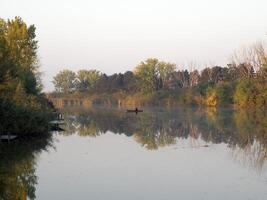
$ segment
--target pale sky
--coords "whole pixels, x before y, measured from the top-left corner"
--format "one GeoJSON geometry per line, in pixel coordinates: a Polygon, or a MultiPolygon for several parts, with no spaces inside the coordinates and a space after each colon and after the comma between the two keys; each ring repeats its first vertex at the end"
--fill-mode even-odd
{"type": "Polygon", "coordinates": [[[180,68],[187,68],[188,63],[193,62],[203,64],[210,63],[224,66],[229,60],[230,55],[237,49],[245,45],[249,45],[258,41],[267,39],[267,0],[66,0],[0,0],[0,17],[5,19],[20,16],[28,24],[34,24],[37,28],[37,39],[39,43],[39,55],[45,90],[53,90],[52,78],[63,68],[67,68],[76,71],[80,69],[96,69],[108,74],[132,70],[140,61],[150,57],[154,57],[177,64],[180,68]]]}

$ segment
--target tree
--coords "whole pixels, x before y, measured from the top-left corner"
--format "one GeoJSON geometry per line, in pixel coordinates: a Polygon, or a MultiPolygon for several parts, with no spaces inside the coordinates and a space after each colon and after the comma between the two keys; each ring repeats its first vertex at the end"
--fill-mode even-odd
{"type": "Polygon", "coordinates": [[[207,68],[206,68],[201,71],[200,82],[203,83],[213,83],[215,84],[226,79],[227,78],[228,68],[224,68],[219,66],[213,66],[215,67],[207,68]]]}
{"type": "Polygon", "coordinates": [[[176,73],[177,81],[179,84],[180,88],[184,88],[189,86],[189,74],[187,70],[183,71],[179,71],[176,73]]]}
{"type": "Polygon", "coordinates": [[[200,78],[200,82],[203,83],[208,82],[208,83],[212,82],[212,78],[211,75],[212,73],[211,68],[206,68],[202,70],[201,73],[200,78]]]}
{"type": "Polygon", "coordinates": [[[236,90],[234,96],[234,100],[237,106],[242,107],[250,106],[254,106],[256,103],[256,96],[258,92],[258,90],[255,84],[252,80],[244,79],[245,80],[240,80],[238,84],[237,85],[236,90]]]}
{"type": "Polygon", "coordinates": [[[160,62],[159,62],[157,67],[158,75],[161,80],[162,84],[162,89],[166,89],[167,82],[171,75],[172,74],[173,74],[176,68],[176,65],[174,64],[162,61],[160,62]]]}
{"type": "Polygon", "coordinates": [[[133,92],[137,89],[135,88],[136,82],[136,77],[133,72],[129,71],[125,72],[123,75],[123,79],[124,87],[123,89],[129,92],[133,92]]]}
{"type": "Polygon", "coordinates": [[[199,78],[200,76],[198,71],[196,70],[192,71],[189,73],[189,86],[191,87],[196,86],[199,82],[199,78]]]}
{"type": "Polygon", "coordinates": [[[267,78],[267,64],[263,65],[260,69],[259,73],[257,74],[259,74],[259,78],[262,80],[264,84],[266,84],[267,78]]]}
{"type": "Polygon", "coordinates": [[[109,78],[105,73],[103,74],[102,74],[98,82],[96,83],[95,87],[95,91],[98,92],[106,92],[109,88],[109,84],[108,86],[109,82],[109,78]]]}
{"type": "Polygon", "coordinates": [[[157,90],[157,68],[159,63],[158,59],[152,58],[143,61],[136,67],[134,72],[138,79],[138,85],[140,90],[144,92],[151,92],[157,90]]]}
{"type": "Polygon", "coordinates": [[[68,93],[72,92],[73,91],[75,87],[75,83],[74,83],[76,76],[74,72],[70,70],[65,70],[67,69],[60,71],[54,78],[53,83],[57,92],[68,93]]]}
{"type": "Polygon", "coordinates": [[[48,101],[41,92],[40,72],[38,70],[37,43],[34,25],[27,26],[27,24],[19,17],[14,18],[16,19],[6,20],[0,19],[0,121],[4,123],[0,124],[1,132],[15,134],[17,135],[43,133],[47,132],[49,128],[49,124],[52,108],[48,101]]]}
{"type": "Polygon", "coordinates": [[[20,17],[16,17],[14,20],[10,20],[6,21],[0,18],[0,84],[4,82],[4,77],[7,75],[19,81],[25,89],[26,93],[35,94],[41,91],[41,84],[38,77],[39,75],[38,68],[37,49],[38,47],[37,42],[35,39],[35,26],[33,25],[27,26],[20,17]]]}
{"type": "Polygon", "coordinates": [[[225,83],[221,82],[223,83],[218,83],[215,88],[216,93],[218,97],[218,103],[221,105],[225,104],[224,105],[233,103],[233,85],[230,83],[225,83]]]}
{"type": "Polygon", "coordinates": [[[166,84],[168,79],[175,69],[175,65],[173,64],[162,61],[160,62],[158,59],[154,58],[150,58],[145,61],[140,63],[135,69],[134,72],[138,79],[138,85],[140,90],[144,92],[151,92],[156,91],[165,87],[166,84]]]}
{"type": "Polygon", "coordinates": [[[267,64],[267,52],[266,45],[262,42],[258,42],[250,46],[244,47],[234,52],[234,53],[231,58],[231,62],[236,65],[238,65],[242,64],[246,67],[248,67],[247,71],[249,71],[252,65],[254,71],[259,71],[259,69],[263,66],[267,64]]]}
{"type": "Polygon", "coordinates": [[[96,70],[79,70],[77,73],[77,77],[79,80],[79,82],[77,86],[77,89],[81,91],[89,91],[91,89],[92,91],[95,87],[97,82],[100,78],[102,73],[96,70]]]}
{"type": "Polygon", "coordinates": [[[209,106],[214,106],[231,104],[233,101],[233,89],[232,85],[228,83],[221,82],[212,87],[208,87],[207,89],[206,96],[206,104],[209,106]]]}

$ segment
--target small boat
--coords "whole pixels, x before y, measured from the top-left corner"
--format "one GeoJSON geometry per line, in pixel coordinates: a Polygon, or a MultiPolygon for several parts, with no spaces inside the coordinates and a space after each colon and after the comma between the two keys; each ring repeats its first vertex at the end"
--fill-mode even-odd
{"type": "Polygon", "coordinates": [[[143,112],[143,110],[136,109],[138,110],[135,109],[131,110],[132,109],[127,109],[127,112],[133,112],[134,113],[143,112]]]}

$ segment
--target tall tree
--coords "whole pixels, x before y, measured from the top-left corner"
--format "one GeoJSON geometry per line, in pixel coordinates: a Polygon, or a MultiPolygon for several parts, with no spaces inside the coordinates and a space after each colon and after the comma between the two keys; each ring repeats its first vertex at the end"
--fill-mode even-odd
{"type": "Polygon", "coordinates": [[[0,19],[0,122],[1,120],[0,127],[1,131],[5,133],[10,133],[18,135],[21,134],[30,134],[43,133],[47,131],[49,127],[48,123],[51,110],[51,105],[41,92],[41,86],[38,68],[38,63],[37,50],[38,46],[35,37],[35,29],[34,25],[27,26],[25,22],[19,17],[14,18],[16,19],[8,20],[0,19]]]}
{"type": "Polygon", "coordinates": [[[34,25],[27,26],[20,17],[16,17],[15,19],[6,21],[0,18],[0,80],[0,84],[7,81],[4,77],[10,77],[16,80],[18,85],[20,81],[20,83],[27,93],[36,94],[40,92],[41,86],[39,79],[37,52],[38,45],[37,44],[34,25]]]}

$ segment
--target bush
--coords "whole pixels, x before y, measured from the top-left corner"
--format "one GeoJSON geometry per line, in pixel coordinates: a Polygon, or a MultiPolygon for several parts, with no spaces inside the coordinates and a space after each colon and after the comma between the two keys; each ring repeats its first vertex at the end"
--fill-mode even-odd
{"type": "Polygon", "coordinates": [[[49,119],[50,121],[52,117],[51,114],[51,109],[47,108],[48,109],[43,109],[41,105],[40,108],[29,106],[18,105],[11,101],[7,99],[0,98],[0,119],[1,123],[0,126],[0,130],[1,134],[14,134],[18,135],[33,134],[38,134],[47,132],[49,128],[49,119]]]}
{"type": "Polygon", "coordinates": [[[233,102],[233,95],[234,91],[233,87],[233,83],[229,83],[223,82],[222,83],[218,83],[215,88],[216,93],[218,97],[218,104],[221,105],[232,104],[233,102]]]}
{"type": "Polygon", "coordinates": [[[237,107],[260,107],[265,105],[266,97],[266,96],[262,90],[265,90],[261,88],[260,87],[255,80],[243,79],[245,80],[240,80],[237,85],[236,90],[234,96],[234,101],[237,107]]]}

